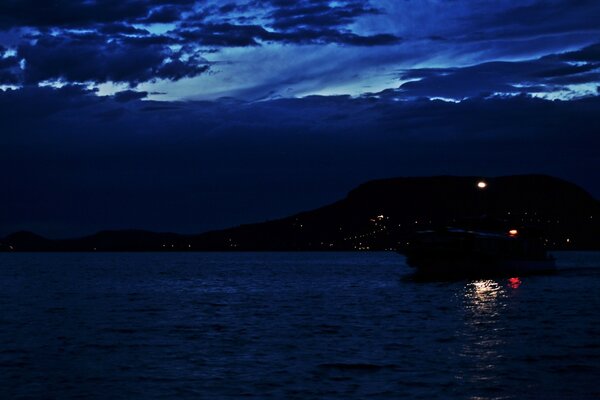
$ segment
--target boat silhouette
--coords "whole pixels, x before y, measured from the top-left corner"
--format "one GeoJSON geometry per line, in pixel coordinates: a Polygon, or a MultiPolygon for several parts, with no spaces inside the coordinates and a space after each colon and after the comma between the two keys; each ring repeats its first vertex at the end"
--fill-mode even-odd
{"type": "Polygon", "coordinates": [[[426,276],[471,276],[475,277],[490,276],[510,276],[535,274],[552,272],[556,268],[554,258],[547,253],[542,236],[536,230],[523,227],[518,229],[513,228],[502,231],[478,230],[448,227],[435,230],[421,231],[417,232],[399,247],[398,252],[406,256],[407,264],[417,270],[418,274],[426,276]]]}

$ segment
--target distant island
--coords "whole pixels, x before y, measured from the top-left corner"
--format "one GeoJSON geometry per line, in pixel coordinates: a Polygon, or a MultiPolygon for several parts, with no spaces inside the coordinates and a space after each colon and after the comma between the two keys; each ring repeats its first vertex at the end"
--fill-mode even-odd
{"type": "Polygon", "coordinates": [[[55,240],[42,237],[31,232],[16,232],[0,240],[0,251],[259,251],[326,251],[395,250],[400,242],[416,231],[442,227],[468,225],[468,221],[485,218],[491,221],[500,221],[508,227],[533,226],[542,232],[548,249],[587,249],[600,250],[600,202],[578,186],[563,180],[543,175],[519,175],[493,178],[444,176],[416,178],[398,178],[370,181],[353,190],[342,200],[315,210],[304,212],[277,220],[247,225],[194,235],[184,235],[173,233],[158,233],[138,230],[104,231],[81,238],[55,240]]]}

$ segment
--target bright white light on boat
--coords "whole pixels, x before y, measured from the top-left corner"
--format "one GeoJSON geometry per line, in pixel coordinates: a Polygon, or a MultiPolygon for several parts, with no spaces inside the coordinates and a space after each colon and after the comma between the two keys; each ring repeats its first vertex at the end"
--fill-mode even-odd
{"type": "Polygon", "coordinates": [[[514,229],[512,229],[509,231],[509,235],[512,236],[514,236],[518,235],[518,230],[514,229]]]}
{"type": "Polygon", "coordinates": [[[477,187],[481,189],[485,189],[488,185],[485,181],[480,181],[477,183],[477,187]]]}

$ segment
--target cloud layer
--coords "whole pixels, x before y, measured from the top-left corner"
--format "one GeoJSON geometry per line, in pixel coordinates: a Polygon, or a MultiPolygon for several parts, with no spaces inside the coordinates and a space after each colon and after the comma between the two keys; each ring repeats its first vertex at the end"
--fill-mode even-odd
{"type": "Polygon", "coordinates": [[[600,83],[600,64],[599,60],[600,44],[595,44],[576,51],[548,55],[540,58],[521,61],[488,62],[465,67],[445,68],[414,68],[400,73],[401,79],[408,81],[395,90],[385,91],[386,95],[398,97],[438,97],[456,100],[472,97],[501,94],[506,95],[522,94],[547,95],[554,93],[561,93],[565,96],[569,94],[573,97],[584,95],[586,89],[578,86],[588,84],[587,95],[596,93],[596,84],[600,83]]]}
{"type": "Polygon", "coordinates": [[[10,55],[0,65],[0,85],[37,84],[42,82],[79,83],[124,83],[134,86],[140,83],[161,80],[175,81],[200,75],[209,70],[210,64],[203,56],[222,48],[259,46],[265,44],[337,44],[351,46],[373,46],[393,44],[399,41],[399,37],[386,33],[363,35],[352,31],[349,26],[359,17],[381,12],[365,2],[347,0],[334,3],[320,0],[243,2],[221,5],[207,1],[166,0],[162,1],[134,0],[96,2],[82,1],[67,1],[49,4],[33,0],[4,2],[0,7],[0,30],[19,30],[21,38],[10,55]],[[161,32],[153,29],[157,24],[165,25],[161,32]]]}
{"type": "MultiPolygon", "coordinates": [[[[82,83],[103,88],[143,85],[143,90],[165,92],[164,98],[209,98],[217,96],[249,96],[254,99],[269,96],[294,96],[318,93],[357,94],[395,88],[403,82],[394,71],[405,70],[407,76],[417,76],[425,69],[452,70],[450,78],[428,75],[427,82],[406,84],[403,89],[417,95],[430,95],[424,86],[437,83],[446,88],[437,95],[454,94],[463,74],[474,71],[476,78],[463,93],[504,90],[509,94],[530,83],[520,74],[526,65],[504,63],[532,60],[597,43],[600,5],[591,0],[503,1],[481,0],[465,3],[430,0],[391,1],[387,0],[300,0],[241,0],[225,3],[214,0],[126,0],[90,1],[84,0],[48,2],[7,0],[0,5],[0,86],[82,83]],[[269,55],[274,52],[285,54],[285,61],[269,55]],[[184,81],[186,86],[172,86],[177,81],[184,81]],[[478,81],[483,85],[479,90],[473,87],[478,81]],[[302,66],[302,77],[294,66],[302,66]]],[[[568,83],[549,80],[532,85],[548,84],[540,91],[569,96],[578,91],[563,87],[568,83]]],[[[597,75],[578,75],[577,84],[598,83],[597,75]]]]}

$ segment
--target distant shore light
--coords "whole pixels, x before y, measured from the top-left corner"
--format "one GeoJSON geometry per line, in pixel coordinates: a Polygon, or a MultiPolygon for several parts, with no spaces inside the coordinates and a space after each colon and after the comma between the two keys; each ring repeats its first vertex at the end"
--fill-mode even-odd
{"type": "Polygon", "coordinates": [[[481,189],[485,189],[488,185],[485,181],[480,181],[477,183],[477,187],[481,189]]]}
{"type": "Polygon", "coordinates": [[[518,234],[518,230],[514,229],[511,229],[509,232],[510,235],[512,236],[516,236],[518,234]]]}

